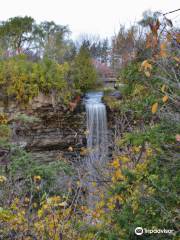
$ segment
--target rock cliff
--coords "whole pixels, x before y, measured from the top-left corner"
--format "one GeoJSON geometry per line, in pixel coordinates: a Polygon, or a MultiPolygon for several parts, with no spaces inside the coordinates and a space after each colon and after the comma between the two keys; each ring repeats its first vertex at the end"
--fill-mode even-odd
{"type": "Polygon", "coordinates": [[[20,109],[13,104],[9,104],[9,106],[6,110],[6,112],[9,116],[11,120],[11,124],[13,132],[12,141],[13,142],[21,146],[31,153],[34,160],[42,162],[50,162],[62,158],[70,159],[71,161],[75,161],[79,159],[82,150],[86,145],[86,134],[85,136],[86,128],[85,111],[84,106],[82,101],[79,102],[76,108],[72,111],[64,107],[60,104],[54,102],[54,99],[50,97],[46,97],[41,95],[37,98],[25,109],[20,109]],[[23,123],[18,120],[14,120],[16,115],[20,113],[35,117],[39,120],[35,122],[21,124],[23,123]]]}

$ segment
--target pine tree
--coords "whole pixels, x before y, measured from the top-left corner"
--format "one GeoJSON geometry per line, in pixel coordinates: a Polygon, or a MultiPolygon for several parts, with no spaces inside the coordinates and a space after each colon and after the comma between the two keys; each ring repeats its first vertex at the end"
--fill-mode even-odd
{"type": "Polygon", "coordinates": [[[96,71],[92,63],[92,59],[91,58],[90,53],[87,47],[83,46],[81,46],[81,47],[78,54],[75,59],[74,63],[73,74],[73,79],[76,89],[80,89],[83,92],[87,91],[86,90],[94,88],[95,84],[96,86],[97,75],[96,71]]]}

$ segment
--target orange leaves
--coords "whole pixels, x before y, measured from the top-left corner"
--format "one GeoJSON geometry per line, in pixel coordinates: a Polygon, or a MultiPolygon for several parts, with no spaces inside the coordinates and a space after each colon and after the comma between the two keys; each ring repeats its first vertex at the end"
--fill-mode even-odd
{"type": "Polygon", "coordinates": [[[160,23],[158,19],[157,19],[155,23],[154,24],[150,24],[150,28],[152,33],[154,34],[152,35],[157,35],[159,27],[160,27],[160,23]]]}
{"type": "Polygon", "coordinates": [[[151,41],[151,47],[156,48],[158,44],[158,32],[160,25],[160,23],[158,19],[157,19],[155,23],[150,24],[151,34],[152,34],[151,41]]]}
{"type": "Polygon", "coordinates": [[[162,42],[160,46],[160,51],[159,55],[163,58],[164,58],[168,56],[167,47],[167,42],[162,42]]]}
{"type": "Polygon", "coordinates": [[[146,36],[146,48],[151,48],[152,42],[151,32],[150,34],[149,32],[146,36]]]}
{"type": "Polygon", "coordinates": [[[177,43],[180,43],[180,33],[176,33],[176,35],[175,35],[177,43]]]}
{"type": "Polygon", "coordinates": [[[165,97],[164,95],[162,99],[163,103],[166,103],[168,100],[169,98],[166,94],[165,97]]]}
{"type": "MultiPolygon", "coordinates": [[[[167,102],[169,98],[167,94],[163,96],[162,99],[163,103],[166,103],[167,102]]],[[[161,88],[161,90],[164,94],[165,93],[168,87],[164,84],[161,88]]]]}
{"type": "Polygon", "coordinates": [[[146,70],[152,70],[152,65],[147,61],[149,60],[144,60],[141,65],[141,67],[145,69],[146,70]]]}
{"type": "Polygon", "coordinates": [[[158,109],[158,103],[154,103],[152,106],[151,111],[154,115],[157,111],[158,109]]]}
{"type": "Polygon", "coordinates": [[[149,24],[151,31],[151,32],[147,34],[146,39],[146,48],[156,48],[158,45],[158,32],[160,25],[159,19],[158,21],[157,19],[155,23],[153,23],[149,24]]]}
{"type": "MultiPolygon", "coordinates": [[[[153,104],[151,108],[151,111],[154,115],[158,110],[158,103],[157,102],[153,104]]],[[[169,98],[168,95],[166,95],[162,97],[163,104],[164,103],[166,103],[167,102],[169,98]]]]}

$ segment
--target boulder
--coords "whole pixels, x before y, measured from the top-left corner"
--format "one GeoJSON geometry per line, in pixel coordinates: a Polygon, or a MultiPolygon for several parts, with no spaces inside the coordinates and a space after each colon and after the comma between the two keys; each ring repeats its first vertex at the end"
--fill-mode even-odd
{"type": "Polygon", "coordinates": [[[119,91],[115,91],[109,94],[111,95],[108,95],[118,100],[122,99],[122,95],[119,91]]]}

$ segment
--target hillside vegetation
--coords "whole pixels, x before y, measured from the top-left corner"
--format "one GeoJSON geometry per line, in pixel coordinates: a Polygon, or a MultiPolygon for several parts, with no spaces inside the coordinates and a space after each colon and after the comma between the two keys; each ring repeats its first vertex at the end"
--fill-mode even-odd
{"type": "MultiPolygon", "coordinates": [[[[140,23],[128,29],[122,27],[112,43],[113,52],[111,59],[111,67],[117,76],[117,86],[122,95],[122,99],[118,100],[105,93],[104,100],[114,121],[112,151],[112,157],[101,177],[102,189],[98,192],[99,200],[93,210],[84,199],[83,176],[81,167],[66,192],[57,192],[54,186],[59,171],[71,175],[77,173],[65,159],[47,165],[43,164],[39,165],[31,160],[31,155],[21,148],[11,143],[13,131],[10,127],[10,121],[5,111],[0,114],[0,233],[0,239],[59,240],[96,240],[134,240],[139,238],[134,232],[136,227],[151,229],[167,229],[174,230],[172,234],[143,234],[140,238],[146,240],[164,239],[171,240],[178,240],[178,221],[179,217],[178,204],[179,173],[180,111],[180,31],[172,25],[171,20],[154,13],[154,15],[145,15],[140,23]],[[139,35],[137,28],[142,30],[143,34],[139,35]]],[[[75,48],[73,42],[65,38],[69,31],[66,26],[58,26],[52,22],[47,22],[37,25],[32,18],[27,17],[23,19],[15,18],[0,24],[0,44],[1,48],[0,71],[0,94],[4,102],[13,99],[23,106],[27,106],[30,101],[41,92],[47,95],[53,93],[58,96],[59,104],[67,106],[74,97],[97,87],[97,72],[92,64],[91,57],[98,56],[97,45],[84,41],[79,49],[75,48]],[[22,20],[21,28],[17,27],[22,20]],[[30,48],[35,49],[28,52],[30,48]]],[[[16,120],[20,124],[27,124],[38,121],[37,117],[20,115],[16,120]]],[[[104,62],[108,61],[104,52],[100,54],[104,62]]],[[[94,182],[94,187],[100,183],[94,182]]]]}

